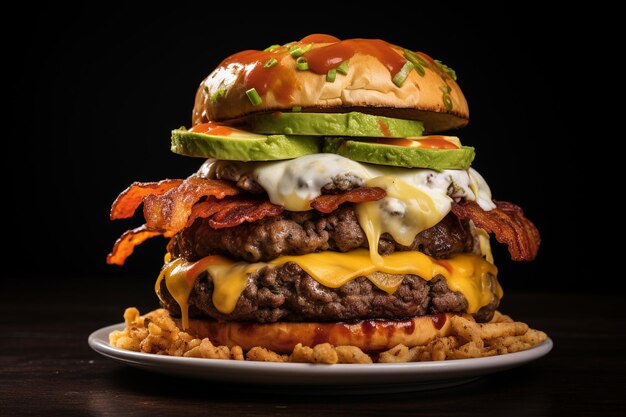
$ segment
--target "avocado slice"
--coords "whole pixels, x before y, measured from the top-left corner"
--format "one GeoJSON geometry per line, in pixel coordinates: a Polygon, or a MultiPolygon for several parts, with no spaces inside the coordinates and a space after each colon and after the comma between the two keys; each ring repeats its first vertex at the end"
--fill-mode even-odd
{"type": "Polygon", "coordinates": [[[324,141],[323,152],[338,154],[356,161],[365,162],[381,165],[387,165],[411,168],[426,168],[441,171],[447,169],[468,169],[475,156],[474,148],[465,146],[458,149],[437,149],[399,146],[358,141],[337,137],[327,137],[324,141]]]}
{"type": "Polygon", "coordinates": [[[321,138],[312,136],[260,135],[237,130],[236,133],[227,136],[223,136],[194,132],[183,129],[172,130],[172,137],[171,150],[175,153],[188,156],[226,160],[249,161],[263,161],[289,159],[320,152],[321,144],[321,138]]]}
{"type": "Polygon", "coordinates": [[[248,116],[244,122],[248,129],[254,132],[268,134],[303,135],[336,136],[371,137],[410,137],[421,136],[424,130],[423,123],[419,121],[378,116],[358,112],[340,113],[323,113],[275,112],[248,116]]]}

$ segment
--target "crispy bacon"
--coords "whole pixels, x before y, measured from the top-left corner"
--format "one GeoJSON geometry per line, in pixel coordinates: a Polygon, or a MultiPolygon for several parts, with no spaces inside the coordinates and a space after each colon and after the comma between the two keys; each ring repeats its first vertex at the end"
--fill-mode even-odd
{"type": "Polygon", "coordinates": [[[311,207],[322,213],[330,213],[337,209],[342,204],[346,202],[355,203],[359,203],[379,200],[385,197],[386,193],[382,188],[376,187],[359,187],[340,194],[334,194],[322,195],[314,199],[311,203],[311,207]]]}
{"type": "Polygon", "coordinates": [[[110,264],[123,265],[127,257],[133,253],[135,247],[139,245],[148,239],[163,234],[162,232],[149,230],[143,225],[134,229],[126,231],[115,243],[111,252],[107,257],[107,263],[110,264]]]}
{"type": "Polygon", "coordinates": [[[216,229],[236,226],[244,222],[253,222],[264,218],[278,215],[282,213],[284,207],[273,204],[269,201],[228,198],[221,200],[212,198],[194,206],[187,222],[188,227],[198,218],[210,218],[209,224],[212,228],[216,229]]]}
{"type": "Polygon", "coordinates": [[[208,218],[212,216],[220,210],[220,202],[224,200],[218,200],[214,198],[209,198],[208,200],[198,203],[193,206],[185,227],[191,226],[196,219],[201,218],[208,218]]]}
{"type": "Polygon", "coordinates": [[[113,220],[133,217],[132,216],[141,203],[144,197],[148,195],[159,195],[164,193],[175,187],[177,187],[184,181],[180,179],[166,179],[159,182],[135,182],[132,184],[117,197],[112,206],[110,213],[110,219],[113,220]]]}
{"type": "MultiPolygon", "coordinates": [[[[214,180],[191,177],[185,180],[177,179],[146,183],[134,183],[118,196],[111,209],[111,219],[131,218],[137,208],[143,201],[144,205],[144,216],[147,222],[142,226],[125,232],[115,243],[112,251],[107,257],[107,263],[112,264],[123,265],[126,258],[132,254],[135,247],[139,245],[149,238],[160,235],[171,237],[184,227],[195,203],[204,197],[219,199],[237,194],[241,191],[227,181],[214,180]]],[[[249,214],[249,218],[257,217],[262,218],[262,209],[249,214]]]]}
{"type": "Polygon", "coordinates": [[[233,227],[245,222],[253,222],[261,219],[265,217],[270,217],[278,215],[282,213],[284,207],[272,203],[268,201],[249,200],[249,201],[238,202],[220,211],[209,220],[209,225],[215,229],[233,227]]]}
{"type": "Polygon", "coordinates": [[[484,229],[488,232],[494,234],[498,242],[507,244],[511,255],[512,259],[517,261],[524,260],[533,260],[537,254],[541,240],[538,230],[532,222],[525,217],[521,208],[514,204],[508,202],[500,201],[495,202],[496,208],[489,211],[484,211],[475,201],[464,201],[460,203],[453,202],[451,210],[459,219],[471,219],[477,227],[484,229]]]}
{"type": "Polygon", "coordinates": [[[193,206],[204,197],[214,197],[218,199],[238,194],[241,191],[228,181],[206,179],[195,177],[190,177],[177,187],[170,190],[160,195],[148,195],[143,199],[144,207],[144,215],[148,229],[166,231],[171,234],[178,232],[184,228],[191,213],[193,206]]]}

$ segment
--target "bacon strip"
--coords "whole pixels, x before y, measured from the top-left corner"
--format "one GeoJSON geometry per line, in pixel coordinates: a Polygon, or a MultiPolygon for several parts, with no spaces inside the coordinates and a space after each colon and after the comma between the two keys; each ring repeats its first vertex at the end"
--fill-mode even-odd
{"type": "Polygon", "coordinates": [[[333,194],[321,195],[313,200],[310,205],[319,212],[326,213],[330,213],[337,209],[342,204],[346,202],[355,203],[359,203],[379,200],[385,197],[386,193],[382,188],[376,187],[359,187],[343,193],[341,194],[333,194]]]}
{"type": "Polygon", "coordinates": [[[110,213],[110,219],[113,220],[133,217],[134,213],[141,203],[144,197],[151,194],[156,195],[162,194],[173,188],[182,184],[183,180],[179,179],[166,179],[159,182],[135,182],[132,184],[117,197],[112,206],[110,213]]]}
{"type": "MultiPolygon", "coordinates": [[[[165,180],[158,183],[135,183],[122,193],[114,203],[111,213],[111,219],[131,217],[138,206],[143,202],[143,210],[146,224],[140,227],[126,232],[116,242],[112,251],[107,258],[107,263],[122,265],[127,257],[131,255],[135,247],[147,239],[159,235],[170,237],[192,224],[198,218],[208,219],[209,226],[215,229],[233,227],[246,222],[253,222],[264,218],[281,214],[285,208],[265,200],[246,198],[237,195],[241,192],[232,182],[191,177],[185,180],[165,180]]],[[[311,205],[320,212],[329,213],[336,209],[345,202],[355,203],[379,200],[386,195],[383,189],[375,187],[361,187],[338,195],[323,195],[314,200],[311,205]]]]}
{"type": "Polygon", "coordinates": [[[230,206],[225,209],[221,210],[209,220],[209,224],[212,228],[217,229],[237,226],[244,222],[253,222],[261,219],[265,217],[271,217],[281,214],[284,208],[281,206],[273,204],[268,201],[262,201],[250,200],[252,201],[238,202],[230,206]]]}
{"type": "Polygon", "coordinates": [[[231,199],[227,198],[222,200],[212,199],[196,204],[193,208],[191,214],[188,219],[186,226],[191,226],[197,218],[210,218],[209,224],[212,228],[217,229],[236,226],[245,222],[253,222],[261,219],[267,217],[275,216],[281,214],[284,209],[282,206],[276,205],[268,201],[255,200],[231,199]]]}
{"type": "Polygon", "coordinates": [[[130,256],[133,252],[135,247],[139,245],[147,239],[164,234],[162,232],[149,230],[146,228],[146,224],[134,229],[126,231],[115,243],[111,253],[107,255],[107,263],[122,266],[128,256],[130,256]]]}
{"type": "Polygon", "coordinates": [[[174,234],[184,228],[192,211],[192,207],[204,197],[214,197],[218,199],[238,194],[240,190],[230,183],[226,181],[206,179],[195,177],[190,177],[177,187],[172,189],[161,195],[148,195],[143,199],[144,207],[144,215],[148,229],[153,230],[161,230],[166,231],[170,234],[174,234]]]}
{"type": "Polygon", "coordinates": [[[514,204],[508,202],[496,201],[496,208],[485,212],[475,201],[464,201],[460,203],[453,202],[451,210],[459,219],[471,219],[476,226],[494,234],[498,242],[507,244],[512,259],[516,261],[527,260],[533,260],[537,254],[541,240],[538,230],[532,222],[525,217],[521,208],[514,204]]]}
{"type": "MultiPolygon", "coordinates": [[[[185,180],[178,179],[147,183],[134,183],[118,196],[111,209],[111,219],[118,219],[131,217],[139,205],[143,202],[146,221],[144,225],[126,232],[116,241],[111,252],[107,257],[107,264],[123,265],[126,258],[132,254],[135,248],[149,238],[160,235],[170,237],[184,228],[195,204],[204,197],[219,199],[240,193],[236,187],[225,181],[214,180],[191,177],[185,180]]],[[[249,214],[248,218],[262,217],[262,210],[249,214]]]]}
{"type": "Polygon", "coordinates": [[[193,224],[196,219],[201,218],[208,218],[212,216],[220,210],[220,202],[224,200],[219,200],[212,198],[208,199],[208,200],[198,203],[192,207],[191,213],[189,216],[185,227],[189,227],[193,224]]]}

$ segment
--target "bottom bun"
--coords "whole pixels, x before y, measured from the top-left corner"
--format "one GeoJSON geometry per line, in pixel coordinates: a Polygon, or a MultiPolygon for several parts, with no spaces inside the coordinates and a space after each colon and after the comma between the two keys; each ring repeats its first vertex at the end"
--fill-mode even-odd
{"type": "MultiPolygon", "coordinates": [[[[194,337],[200,339],[209,338],[215,345],[224,345],[229,347],[240,346],[245,351],[259,346],[278,353],[291,353],[298,343],[311,347],[324,343],[328,343],[334,346],[355,346],[365,352],[381,352],[400,344],[411,347],[424,345],[436,338],[449,336],[451,332],[451,324],[450,317],[460,315],[452,313],[443,313],[430,316],[421,316],[399,321],[383,320],[369,320],[347,323],[343,322],[323,323],[289,322],[265,323],[224,322],[195,319],[189,320],[189,326],[185,331],[194,337]]],[[[182,328],[180,320],[174,319],[178,327],[182,328]]],[[[461,316],[472,319],[467,314],[461,316]]]]}

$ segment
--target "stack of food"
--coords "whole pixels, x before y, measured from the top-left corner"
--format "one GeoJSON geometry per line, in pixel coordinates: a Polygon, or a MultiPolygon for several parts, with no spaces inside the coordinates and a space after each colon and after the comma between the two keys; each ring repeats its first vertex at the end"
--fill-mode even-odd
{"type": "Polygon", "coordinates": [[[333,363],[415,361],[478,357],[518,351],[541,343],[547,336],[497,312],[502,293],[490,248],[490,233],[507,246],[513,260],[533,260],[541,243],[538,231],[516,204],[492,200],[488,184],[471,166],[475,149],[462,145],[458,137],[432,134],[462,127],[468,123],[468,107],[452,69],[422,53],[404,49],[380,40],[358,39],[342,40],[326,35],[310,35],[298,42],[272,46],[262,51],[244,51],[227,58],[201,84],[196,96],[192,128],[172,131],[172,150],[179,154],[207,159],[188,179],[169,179],[152,183],[134,183],[117,198],[111,210],[111,219],[129,218],[142,203],[146,224],[125,233],[116,243],[107,262],[120,265],[145,239],[160,235],[169,238],[165,260],[155,288],[163,308],[142,316],[132,307],[125,312],[126,329],[110,334],[111,345],[144,352],[197,357],[333,363]]]}

